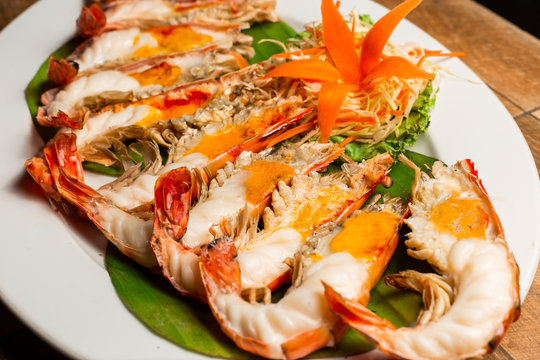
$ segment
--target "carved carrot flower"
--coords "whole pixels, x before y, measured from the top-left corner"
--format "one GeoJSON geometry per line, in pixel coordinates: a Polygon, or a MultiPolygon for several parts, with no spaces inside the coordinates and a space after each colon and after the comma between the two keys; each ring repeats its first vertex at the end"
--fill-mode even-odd
{"type": "MultiPolygon", "coordinates": [[[[377,81],[394,77],[402,79],[433,79],[433,75],[417,67],[403,57],[397,56],[383,57],[383,50],[390,36],[397,25],[407,14],[419,4],[422,0],[407,0],[389,12],[370,29],[364,38],[360,47],[355,35],[343,18],[332,0],[322,0],[321,10],[322,16],[322,35],[325,48],[308,49],[297,53],[302,56],[315,53],[325,49],[329,56],[325,59],[311,58],[290,61],[270,71],[264,78],[279,77],[290,77],[320,83],[320,89],[318,93],[318,123],[321,134],[321,141],[327,143],[346,98],[352,92],[359,92],[371,87],[377,81]]],[[[406,98],[407,92],[400,94],[400,98],[406,98]]]]}

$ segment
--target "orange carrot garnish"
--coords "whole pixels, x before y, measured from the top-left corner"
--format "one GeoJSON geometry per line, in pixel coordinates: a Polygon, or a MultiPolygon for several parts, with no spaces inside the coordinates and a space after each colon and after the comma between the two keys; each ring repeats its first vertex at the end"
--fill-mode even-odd
{"type": "Polygon", "coordinates": [[[321,133],[321,141],[324,143],[328,142],[332,129],[333,128],[338,114],[348,93],[357,86],[349,84],[323,83],[319,93],[318,104],[318,122],[321,133]]]}
{"type": "Polygon", "coordinates": [[[394,76],[404,79],[420,78],[429,79],[433,79],[433,75],[417,67],[404,58],[396,56],[392,56],[387,58],[375,66],[368,75],[363,79],[363,83],[369,83],[380,78],[388,78],[394,76]]]}
{"type": "Polygon", "coordinates": [[[406,97],[402,97],[399,99],[401,103],[400,110],[394,111],[390,111],[390,114],[394,116],[403,116],[407,107],[408,102],[408,98],[406,97]]]}
{"type": "MultiPolygon", "coordinates": [[[[367,125],[371,125],[375,123],[376,121],[374,117],[372,116],[359,116],[355,114],[353,115],[345,116],[341,116],[336,120],[336,124],[353,123],[362,123],[367,125]]],[[[358,131],[361,129],[359,128],[357,129],[351,129],[351,131],[358,131]]]]}
{"type": "Polygon", "coordinates": [[[354,136],[350,136],[348,137],[339,144],[340,147],[344,147],[348,144],[353,141],[361,135],[356,135],[354,136]]]}
{"type": "Polygon", "coordinates": [[[323,51],[327,48],[323,47],[317,47],[313,48],[306,49],[290,52],[285,52],[272,55],[273,58],[289,58],[293,56],[297,56],[314,54],[320,52],[318,51],[323,51]]]}
{"type": "Polygon", "coordinates": [[[248,66],[249,66],[249,64],[247,60],[240,54],[234,51],[230,51],[233,56],[239,68],[242,69],[248,66]]]}
{"type": "Polygon", "coordinates": [[[328,50],[337,68],[347,83],[360,83],[361,77],[358,55],[356,51],[354,36],[332,0],[322,0],[321,10],[322,14],[323,37],[324,43],[328,50]]]}
{"type": "Polygon", "coordinates": [[[379,62],[383,49],[396,26],[405,16],[417,6],[419,5],[422,0],[407,0],[390,11],[378,21],[374,25],[369,31],[366,36],[363,43],[360,63],[362,76],[367,76],[371,71],[379,62]]]}
{"type": "Polygon", "coordinates": [[[303,59],[293,61],[283,64],[267,73],[262,79],[274,77],[288,77],[306,79],[336,83],[342,80],[341,75],[335,67],[324,61],[316,59],[303,59]]]}
{"type": "Polygon", "coordinates": [[[302,124],[291,129],[278,136],[270,141],[266,147],[269,148],[282,141],[290,138],[298,134],[311,129],[315,127],[317,125],[313,122],[307,122],[309,123],[302,124]]]}
{"type": "Polygon", "coordinates": [[[462,57],[467,55],[463,52],[458,52],[442,53],[442,50],[424,50],[424,54],[420,59],[417,64],[417,66],[420,66],[427,57],[432,57],[436,56],[441,57],[462,57]]]}
{"type": "MultiPolygon", "coordinates": [[[[423,0],[407,0],[389,12],[375,24],[365,37],[357,40],[342,16],[333,0],[322,0],[321,10],[322,14],[322,35],[325,47],[279,54],[274,57],[289,58],[294,55],[314,55],[313,58],[290,61],[272,70],[262,78],[279,77],[292,77],[321,83],[318,99],[318,122],[322,142],[327,142],[336,123],[341,124],[351,122],[366,124],[373,124],[380,117],[390,114],[396,116],[403,115],[409,95],[414,92],[405,80],[414,78],[433,79],[433,75],[421,69],[402,57],[384,55],[383,50],[391,34],[399,22],[423,0]],[[344,114],[342,107],[345,99],[350,91],[361,88],[365,92],[373,91],[376,82],[396,76],[404,84],[404,93],[399,95],[397,99],[401,104],[400,110],[392,110],[388,105],[374,109],[375,115],[369,117],[344,114]],[[323,61],[316,58],[322,50],[329,53],[331,61],[323,61]],[[359,60],[358,48],[361,48],[361,55],[359,60]]],[[[440,52],[427,52],[424,56],[439,56],[440,52]]],[[[309,30],[318,36],[318,32],[314,27],[309,30]]],[[[379,94],[370,94],[371,98],[379,94]]],[[[354,137],[348,140],[354,142],[354,137]]],[[[291,134],[296,132],[291,130],[291,134]]]]}

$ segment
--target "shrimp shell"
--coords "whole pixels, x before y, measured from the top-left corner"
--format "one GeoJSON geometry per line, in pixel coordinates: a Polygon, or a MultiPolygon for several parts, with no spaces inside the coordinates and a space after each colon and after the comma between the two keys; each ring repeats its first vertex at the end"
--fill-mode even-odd
{"type": "Polygon", "coordinates": [[[132,1],[108,1],[104,6],[105,14],[107,18],[106,30],[122,28],[133,26],[141,26],[154,23],[174,24],[200,21],[219,24],[233,23],[238,24],[266,21],[277,21],[278,17],[275,13],[275,0],[198,0],[187,2],[164,0],[144,0],[132,1]]]}

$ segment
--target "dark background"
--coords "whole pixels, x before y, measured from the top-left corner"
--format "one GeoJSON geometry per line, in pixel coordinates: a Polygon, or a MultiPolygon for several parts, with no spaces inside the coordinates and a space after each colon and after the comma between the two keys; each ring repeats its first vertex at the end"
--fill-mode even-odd
{"type": "Polygon", "coordinates": [[[474,0],[477,2],[492,10],[509,21],[515,24],[522,29],[530,33],[540,39],[540,19],[539,15],[540,3],[538,0],[474,0]]]}

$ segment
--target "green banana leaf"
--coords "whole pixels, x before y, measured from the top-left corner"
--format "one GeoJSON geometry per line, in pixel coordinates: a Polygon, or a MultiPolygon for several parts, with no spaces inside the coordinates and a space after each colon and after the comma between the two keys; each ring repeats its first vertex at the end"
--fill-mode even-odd
{"type": "Polygon", "coordinates": [[[285,51],[282,47],[275,43],[266,41],[264,40],[271,39],[276,40],[284,43],[288,40],[295,37],[297,34],[289,25],[281,21],[280,22],[274,23],[269,22],[260,24],[253,26],[249,29],[244,30],[245,33],[253,37],[253,47],[255,50],[255,56],[250,59],[249,63],[252,64],[268,59],[272,55],[285,51]]]}
{"type": "MultiPolygon", "coordinates": [[[[163,276],[151,273],[123,255],[114,246],[108,245],[106,256],[106,267],[118,294],[128,309],[136,316],[151,330],[188,350],[212,356],[233,359],[253,359],[253,355],[244,352],[236,347],[234,343],[223,335],[207,306],[178,294],[163,276]]],[[[368,307],[382,317],[386,318],[399,327],[408,325],[415,320],[421,305],[421,298],[418,294],[390,288],[381,280],[372,291],[368,307]]],[[[372,346],[356,332],[349,330],[339,344],[334,348],[321,350],[311,355],[311,358],[352,355],[370,350],[372,346]]],[[[393,185],[387,189],[381,186],[376,189],[376,193],[383,194],[388,192],[392,197],[399,196],[405,199],[409,199],[414,172],[402,163],[397,161],[389,175],[393,181],[393,185]]],[[[431,271],[428,266],[407,256],[404,246],[400,244],[387,269],[385,274],[395,273],[407,269],[414,269],[420,271],[431,271]]],[[[405,152],[407,156],[420,167],[432,166],[435,159],[411,152],[405,152]]]]}

